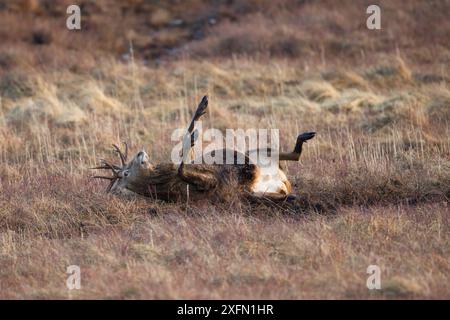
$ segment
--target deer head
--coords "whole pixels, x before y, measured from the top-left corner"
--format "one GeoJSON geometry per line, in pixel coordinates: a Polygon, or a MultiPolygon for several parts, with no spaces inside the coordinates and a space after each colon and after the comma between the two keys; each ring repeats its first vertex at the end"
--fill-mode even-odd
{"type": "Polygon", "coordinates": [[[91,169],[98,169],[111,170],[113,174],[112,176],[93,176],[93,178],[104,179],[110,180],[110,183],[107,188],[106,192],[117,193],[127,193],[131,192],[135,193],[144,194],[148,193],[146,181],[153,167],[149,160],[147,153],[143,150],[139,151],[127,164],[128,148],[125,142],[125,150],[123,153],[117,145],[113,145],[114,150],[118,153],[120,159],[121,165],[110,164],[107,160],[101,160],[101,165],[91,169]]]}

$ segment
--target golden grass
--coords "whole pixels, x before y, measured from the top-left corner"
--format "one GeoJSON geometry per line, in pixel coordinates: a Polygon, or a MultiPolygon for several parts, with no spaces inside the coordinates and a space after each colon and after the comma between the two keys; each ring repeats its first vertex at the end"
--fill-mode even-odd
{"type": "Polygon", "coordinates": [[[60,28],[65,16],[66,0],[9,2],[0,0],[0,113],[0,298],[59,298],[68,299],[101,298],[138,299],[150,298],[385,299],[450,299],[448,276],[450,270],[449,216],[450,180],[450,90],[447,1],[381,1],[383,30],[375,32],[363,28],[365,2],[320,0],[302,2],[253,0],[213,6],[208,1],[192,0],[170,6],[141,0],[84,2],[83,32],[71,32],[60,28]],[[280,128],[282,149],[290,149],[299,132],[317,130],[317,136],[305,145],[300,163],[288,163],[287,174],[302,202],[295,210],[240,204],[166,204],[139,198],[122,198],[104,194],[104,183],[90,179],[90,168],[102,158],[114,158],[110,144],[128,141],[133,152],[144,146],[154,163],[170,159],[172,129],[186,126],[199,97],[208,93],[211,102],[203,128],[280,128]],[[382,290],[367,290],[367,267],[373,263],[381,267],[382,290]],[[82,290],[69,291],[66,287],[68,265],[80,265],[82,290]],[[36,44],[36,37],[47,40],[36,44]]]}
{"type": "Polygon", "coordinates": [[[299,71],[289,61],[264,64],[245,59],[237,61],[174,63],[164,68],[147,68],[111,62],[98,65],[91,75],[69,73],[27,73],[28,91],[15,90],[14,96],[3,96],[1,105],[0,158],[3,164],[0,173],[0,281],[2,298],[415,298],[448,298],[450,290],[446,277],[449,271],[448,202],[450,191],[449,89],[447,83],[398,82],[395,88],[386,88],[359,69],[351,70],[352,78],[364,86],[338,84],[318,74],[299,71]],[[167,161],[171,150],[170,131],[185,124],[196,101],[204,92],[210,95],[211,107],[204,126],[225,128],[254,127],[280,128],[283,148],[290,148],[298,132],[316,129],[318,136],[306,145],[300,164],[289,164],[288,173],[304,203],[297,213],[263,207],[251,208],[236,203],[232,208],[219,204],[213,206],[153,203],[143,199],[123,199],[104,194],[103,184],[89,179],[89,169],[99,158],[113,156],[108,145],[124,140],[131,142],[132,151],[144,145],[154,161],[167,161]],[[70,264],[80,265],[82,272],[82,290],[67,291],[65,268],[70,264]],[[374,292],[366,288],[366,267],[375,263],[382,268],[382,290],[374,292]]]}
{"type": "MultiPolygon", "coordinates": [[[[33,236],[33,243],[29,242],[25,232],[9,230],[1,234],[2,298],[116,298],[197,299],[223,298],[288,299],[311,298],[377,299],[390,298],[448,298],[449,290],[447,276],[449,271],[448,208],[435,204],[412,207],[375,207],[363,210],[343,208],[333,217],[311,215],[298,217],[262,212],[249,216],[238,211],[230,212],[222,207],[198,208],[193,211],[185,211],[173,206],[157,207],[154,213],[148,213],[149,203],[125,204],[114,202],[118,209],[108,203],[109,216],[102,217],[97,213],[98,220],[80,227],[83,237],[65,237],[33,236]],[[69,291],[65,286],[65,268],[72,264],[80,265],[82,273],[82,290],[69,291]],[[367,266],[375,263],[381,267],[382,291],[370,291],[366,288],[367,266]]],[[[67,211],[66,220],[76,213],[67,211]]]]}

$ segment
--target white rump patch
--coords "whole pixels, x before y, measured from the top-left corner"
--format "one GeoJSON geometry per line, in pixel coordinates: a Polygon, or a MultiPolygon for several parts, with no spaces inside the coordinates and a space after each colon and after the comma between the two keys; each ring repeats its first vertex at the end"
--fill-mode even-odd
{"type": "Polygon", "coordinates": [[[271,165],[273,166],[259,167],[259,173],[255,182],[252,187],[252,191],[255,193],[272,193],[289,194],[285,183],[287,180],[286,176],[283,171],[279,169],[278,165],[271,165]]]}

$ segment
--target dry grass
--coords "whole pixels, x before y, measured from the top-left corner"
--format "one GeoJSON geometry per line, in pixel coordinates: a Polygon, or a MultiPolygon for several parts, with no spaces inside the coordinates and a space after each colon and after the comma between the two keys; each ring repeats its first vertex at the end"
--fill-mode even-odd
{"type": "MultiPolygon", "coordinates": [[[[35,235],[32,246],[24,234],[11,231],[2,233],[1,241],[2,285],[9,290],[2,290],[2,298],[167,298],[171,299],[188,298],[283,298],[287,299],[310,298],[448,298],[449,290],[447,276],[450,269],[447,258],[449,253],[448,226],[448,208],[437,205],[426,205],[415,207],[375,207],[365,210],[342,208],[334,218],[315,215],[298,217],[260,212],[256,215],[244,215],[238,211],[233,212],[215,207],[186,212],[176,207],[158,208],[164,212],[148,214],[148,203],[130,204],[115,202],[117,209],[107,206],[111,218],[97,216],[98,222],[92,224],[81,241],[78,237],[61,239],[35,235]],[[82,272],[82,290],[69,292],[65,287],[65,268],[71,264],[80,264],[82,272]],[[366,287],[366,269],[369,264],[378,264],[382,269],[382,291],[369,291],[366,287]]],[[[94,205],[101,207],[101,202],[94,205]]]]}
{"type": "MultiPolygon", "coordinates": [[[[366,39],[356,26],[347,25],[353,11],[319,10],[324,3],[309,3],[296,9],[281,1],[284,11],[265,2],[257,14],[251,5],[224,5],[193,12],[204,3],[192,0],[192,8],[184,13],[185,27],[173,36],[167,24],[181,15],[182,9],[148,7],[150,23],[145,25],[138,14],[135,24],[153,27],[156,36],[194,56],[175,59],[167,54],[156,64],[144,65],[150,53],[138,43],[135,47],[136,61],[121,55],[129,52],[129,43],[117,29],[77,35],[70,40],[53,30],[50,44],[38,46],[29,42],[27,24],[13,24],[8,34],[5,23],[16,21],[17,9],[25,15],[45,15],[45,1],[24,1],[24,7],[0,12],[0,35],[11,45],[0,49],[0,265],[0,298],[358,298],[450,298],[449,275],[450,123],[450,89],[448,69],[448,42],[416,47],[408,45],[427,41],[420,32],[406,34],[396,49],[379,47],[386,33],[366,39]],[[304,204],[296,211],[263,207],[250,208],[242,204],[164,204],[141,199],[125,199],[104,194],[104,184],[90,179],[89,169],[102,157],[113,158],[110,144],[129,140],[133,152],[144,145],[153,161],[169,161],[172,144],[170,134],[174,128],[185,126],[199,97],[207,92],[210,97],[210,111],[202,126],[220,128],[280,128],[282,148],[290,148],[299,131],[316,130],[319,135],[306,145],[300,163],[289,163],[288,174],[304,204]],[[381,266],[382,291],[371,291],[366,288],[366,268],[373,263],[381,266]],[[68,291],[65,285],[68,265],[80,265],[82,273],[82,290],[68,291]],[[202,30],[205,37],[188,43],[199,21],[208,21],[212,12],[228,20],[202,30]],[[337,50],[332,41],[342,43],[351,38],[358,42],[357,47],[368,51],[363,58],[355,60],[353,44],[337,50]],[[245,41],[245,32],[260,24],[254,47],[245,41]],[[338,27],[320,28],[322,21],[336,22],[343,37],[335,39],[330,34],[338,27]],[[307,16],[317,12],[317,20],[292,19],[297,9],[307,16]],[[69,42],[86,41],[86,51],[71,51],[69,42]],[[324,31],[322,55],[315,36],[307,39],[307,34],[324,31]],[[103,55],[100,62],[92,57],[100,51],[103,55]],[[299,22],[306,30],[293,32],[299,22]],[[377,54],[369,57],[369,49],[376,49],[377,54]],[[239,51],[243,56],[227,57],[239,51]],[[16,33],[24,41],[13,40],[16,33]],[[431,52],[439,53],[433,62],[431,52]],[[223,55],[213,57],[218,49],[223,55]]],[[[430,8],[414,1],[403,9],[402,23],[415,18],[430,19],[430,8]]],[[[110,21],[94,5],[89,21],[110,21]]],[[[52,31],[58,14],[41,26],[52,31]]],[[[401,23],[389,25],[397,33],[401,32],[401,23]]],[[[133,1],[135,6],[148,6],[148,2],[133,1]]],[[[140,40],[140,28],[130,36],[140,40]]],[[[385,2],[389,16],[394,5],[385,2]]],[[[445,24],[436,33],[449,32],[445,24]]]]}

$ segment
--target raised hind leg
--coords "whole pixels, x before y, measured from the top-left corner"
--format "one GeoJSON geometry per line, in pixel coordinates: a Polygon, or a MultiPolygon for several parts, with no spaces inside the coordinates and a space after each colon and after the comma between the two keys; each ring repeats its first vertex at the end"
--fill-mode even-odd
{"type": "Polygon", "coordinates": [[[302,147],[304,142],[313,138],[317,134],[314,132],[306,132],[301,134],[297,137],[297,139],[296,144],[293,151],[291,152],[281,152],[279,155],[279,160],[292,161],[298,161],[302,152],[302,147]]]}
{"type": "Polygon", "coordinates": [[[182,155],[182,160],[180,165],[184,163],[188,159],[189,153],[191,149],[194,145],[197,137],[198,132],[196,129],[194,132],[195,122],[201,118],[201,116],[205,114],[208,104],[208,100],[207,96],[204,96],[198,106],[194,114],[190,124],[183,139],[183,143],[181,157],[182,155]]]}
{"type": "Polygon", "coordinates": [[[196,131],[194,131],[195,121],[199,120],[201,116],[205,114],[208,104],[208,100],[207,96],[204,96],[198,106],[194,114],[191,122],[187,130],[186,137],[183,143],[182,160],[178,168],[178,174],[182,180],[191,185],[195,186],[197,190],[206,191],[211,189],[217,186],[218,182],[213,170],[211,170],[211,166],[203,165],[186,164],[189,152],[194,145],[196,140],[196,131]]]}

